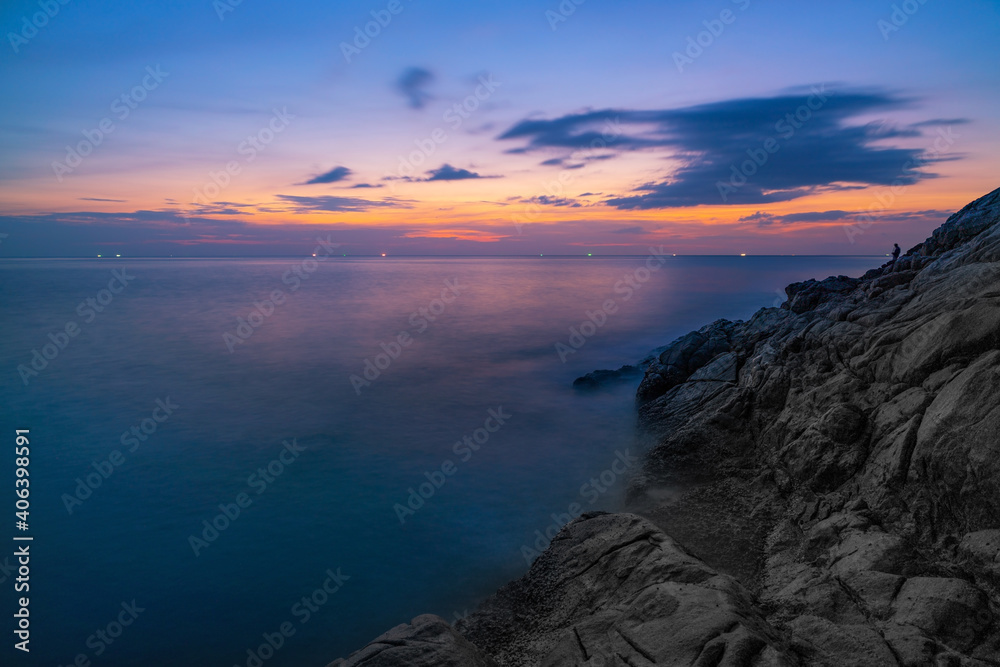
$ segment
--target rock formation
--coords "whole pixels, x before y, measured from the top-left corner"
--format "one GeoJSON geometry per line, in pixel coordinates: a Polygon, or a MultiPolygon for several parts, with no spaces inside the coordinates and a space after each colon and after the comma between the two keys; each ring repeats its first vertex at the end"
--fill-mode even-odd
{"type": "MultiPolygon", "coordinates": [[[[746,322],[719,321],[677,339],[649,361],[637,393],[640,422],[656,441],[630,491],[631,514],[587,514],[566,526],[523,578],[504,587],[453,630],[437,617],[421,617],[384,635],[340,665],[512,665],[883,666],[1000,666],[1000,193],[999,189],[962,209],[894,265],[872,270],[859,279],[842,276],[790,285],[783,307],[762,309],[746,322]]],[[[589,375],[588,388],[619,376],[589,375]]]]}

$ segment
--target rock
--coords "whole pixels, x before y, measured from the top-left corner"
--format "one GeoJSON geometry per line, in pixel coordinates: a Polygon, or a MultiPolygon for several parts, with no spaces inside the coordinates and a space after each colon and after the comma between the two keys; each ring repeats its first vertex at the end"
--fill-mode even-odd
{"type": "Polygon", "coordinates": [[[788,299],[781,307],[786,308],[795,313],[803,313],[814,309],[819,305],[830,300],[836,296],[854,291],[861,284],[860,280],[842,276],[832,276],[821,281],[813,279],[804,282],[794,283],[784,288],[788,299]]]}
{"type": "Polygon", "coordinates": [[[968,533],[963,537],[960,547],[962,551],[974,558],[986,564],[1000,564],[1000,529],[991,529],[968,533]]]}
{"type": "Polygon", "coordinates": [[[772,629],[755,609],[751,595],[739,582],[708,567],[647,521],[633,514],[585,514],[565,527],[522,579],[509,584],[458,626],[465,636],[495,657],[500,665],[543,665],[551,667],[586,665],[748,665],[767,654],[771,664],[795,664],[772,629]]]}
{"type": "Polygon", "coordinates": [[[926,256],[937,256],[969,241],[987,229],[995,227],[1000,218],[1000,188],[966,206],[948,218],[944,224],[933,232],[931,237],[920,246],[920,254],[926,256]]]}
{"type": "Polygon", "coordinates": [[[941,638],[948,644],[961,650],[967,650],[973,647],[977,638],[978,614],[988,610],[988,598],[984,593],[964,580],[951,578],[916,577],[906,580],[893,603],[894,612],[892,620],[899,624],[915,626],[929,636],[941,638]]]}
{"type": "Polygon", "coordinates": [[[647,455],[646,486],[686,483],[694,488],[665,506],[646,510],[659,526],[695,545],[701,539],[685,527],[714,525],[715,538],[745,545],[746,559],[756,566],[740,570],[722,550],[697,549],[708,565],[736,573],[759,594],[764,615],[808,664],[895,664],[929,665],[999,664],[1000,633],[993,615],[1000,606],[1000,566],[995,539],[1000,532],[1000,415],[1000,189],[969,205],[893,266],[872,270],[860,279],[837,277],[791,285],[783,309],[763,309],[747,322],[718,322],[673,342],[668,356],[649,368],[639,392],[640,425],[659,442],[647,455]],[[746,536],[751,527],[764,533],[760,560],[746,536]],[[721,344],[699,355],[712,334],[721,344]],[[743,489],[738,503],[721,490],[743,489]]]}
{"type": "Polygon", "coordinates": [[[892,603],[898,594],[905,580],[902,576],[869,570],[854,570],[845,575],[844,582],[855,596],[861,600],[867,613],[879,620],[886,620],[892,615],[892,603]]]}
{"type": "Polygon", "coordinates": [[[849,625],[838,625],[820,617],[805,615],[797,618],[788,625],[795,638],[798,652],[804,654],[809,664],[827,667],[841,667],[845,665],[895,665],[895,659],[893,653],[880,634],[865,624],[849,625]]]}
{"type": "Polygon", "coordinates": [[[459,634],[442,618],[428,614],[415,617],[410,624],[401,624],[389,630],[346,659],[335,660],[327,667],[496,667],[496,661],[484,654],[459,634]]]}
{"type": "Polygon", "coordinates": [[[615,384],[629,382],[640,379],[643,375],[643,368],[636,365],[625,365],[616,370],[597,370],[575,379],[572,386],[576,389],[592,391],[615,384]]]}
{"type": "Polygon", "coordinates": [[[719,355],[729,351],[729,336],[734,324],[721,320],[682,337],[670,344],[648,368],[638,390],[638,397],[641,402],[648,402],[661,396],[675,386],[685,381],[694,372],[719,355]]]}

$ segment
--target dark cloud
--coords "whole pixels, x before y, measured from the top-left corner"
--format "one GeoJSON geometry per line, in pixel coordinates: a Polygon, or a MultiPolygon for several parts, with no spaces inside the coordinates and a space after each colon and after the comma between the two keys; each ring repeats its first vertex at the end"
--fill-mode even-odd
{"type": "Polygon", "coordinates": [[[509,150],[510,153],[521,153],[544,148],[581,149],[606,146],[610,141],[622,146],[641,145],[650,147],[663,144],[659,142],[649,142],[636,137],[629,137],[618,131],[617,124],[624,114],[627,122],[638,121],[639,114],[658,113],[654,112],[620,111],[609,109],[568,115],[553,120],[525,120],[518,123],[497,138],[501,140],[520,139],[527,140],[527,145],[509,150]]]}
{"type": "Polygon", "coordinates": [[[128,200],[114,199],[99,198],[87,197],[80,197],[79,200],[84,201],[110,202],[124,203],[128,200]]]}
{"type": "Polygon", "coordinates": [[[546,195],[541,195],[532,198],[530,201],[544,205],[562,207],[581,207],[582,205],[574,200],[568,198],[554,197],[546,195]]]}
{"type": "Polygon", "coordinates": [[[912,124],[910,127],[914,128],[931,127],[943,127],[953,125],[962,125],[968,123],[969,119],[959,118],[955,118],[951,119],[933,119],[912,124]]]}
{"type": "Polygon", "coordinates": [[[551,158],[553,159],[548,159],[540,163],[541,166],[557,166],[563,164],[563,158],[551,158]]]}
{"type": "Polygon", "coordinates": [[[321,211],[336,212],[361,212],[376,208],[411,208],[408,202],[392,199],[387,199],[379,201],[373,201],[351,197],[329,196],[302,196],[284,195],[278,194],[276,198],[292,205],[297,212],[321,211]]]}
{"type": "Polygon", "coordinates": [[[638,226],[634,226],[630,227],[620,228],[615,230],[611,230],[610,233],[619,234],[640,234],[645,233],[644,229],[638,226]]]}
{"type": "Polygon", "coordinates": [[[347,179],[351,175],[352,171],[344,166],[338,166],[329,171],[314,177],[304,183],[304,185],[333,183],[347,179]]]}
{"type": "Polygon", "coordinates": [[[667,179],[638,186],[631,195],[609,198],[605,203],[620,209],[651,209],[709,204],[759,204],[786,201],[820,191],[897,183],[908,185],[935,176],[924,168],[946,158],[923,149],[886,146],[887,140],[924,138],[929,148],[936,135],[925,135],[924,129],[950,124],[945,120],[930,120],[900,128],[884,122],[851,125],[851,119],[915,106],[915,101],[884,90],[834,91],[817,88],[813,90],[798,89],[776,97],[736,99],[684,108],[646,111],[615,109],[588,111],[549,120],[523,120],[499,136],[499,140],[521,140],[525,144],[508,152],[525,152],[556,149],[590,152],[579,159],[604,159],[630,150],[662,150],[680,164],[667,179]]]}
{"type": "Polygon", "coordinates": [[[456,168],[446,163],[439,168],[428,171],[429,177],[421,180],[426,181],[449,181],[475,179],[490,178],[496,178],[493,176],[483,176],[475,172],[460,168],[456,168]]]}
{"type": "Polygon", "coordinates": [[[431,97],[424,89],[434,80],[434,75],[429,71],[425,69],[417,67],[412,67],[405,70],[396,83],[396,87],[399,92],[408,98],[409,107],[416,109],[423,108],[431,97]]]}
{"type": "Polygon", "coordinates": [[[851,212],[840,210],[831,210],[829,211],[806,212],[782,215],[775,215],[759,211],[753,214],[739,218],[738,222],[755,222],[762,225],[777,223],[787,224],[803,222],[821,222],[841,220],[857,214],[851,212]]]}
{"type": "MultiPolygon", "coordinates": [[[[831,222],[869,216],[867,212],[861,211],[830,210],[826,211],[803,212],[781,215],[772,214],[760,211],[739,218],[737,222],[750,222],[763,226],[775,224],[787,224],[821,222],[831,222]]],[[[945,219],[950,213],[946,211],[934,210],[913,211],[871,216],[883,222],[890,222],[931,221],[945,219]]]]}
{"type": "Polygon", "coordinates": [[[381,188],[385,186],[381,184],[375,185],[367,183],[359,183],[352,186],[352,189],[375,188],[381,188]]]}

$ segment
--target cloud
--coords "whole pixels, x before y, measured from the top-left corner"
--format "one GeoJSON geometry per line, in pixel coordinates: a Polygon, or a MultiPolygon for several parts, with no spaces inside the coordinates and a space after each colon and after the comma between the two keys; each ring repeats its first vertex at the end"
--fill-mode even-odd
{"type": "Polygon", "coordinates": [[[417,67],[410,67],[404,71],[396,83],[397,91],[406,96],[410,107],[416,109],[422,109],[431,97],[424,89],[433,81],[434,75],[428,70],[417,67]]]}
{"type": "Polygon", "coordinates": [[[80,197],[79,200],[86,201],[109,202],[124,203],[128,200],[114,199],[99,198],[87,197],[80,197]]]}
{"type": "Polygon", "coordinates": [[[436,169],[428,171],[429,177],[421,180],[429,182],[432,181],[449,181],[490,178],[497,178],[494,176],[484,176],[466,169],[456,168],[447,163],[436,169]]]}
{"type": "Polygon", "coordinates": [[[361,212],[376,208],[410,208],[409,203],[400,200],[390,199],[374,201],[351,197],[329,196],[302,196],[284,195],[278,194],[277,198],[292,205],[296,212],[324,211],[331,212],[361,212]]]}
{"type": "Polygon", "coordinates": [[[737,222],[755,222],[761,225],[767,225],[775,223],[788,224],[803,222],[823,222],[841,220],[856,215],[856,213],[840,210],[830,210],[828,211],[805,212],[782,215],[775,215],[759,211],[747,216],[740,217],[737,222]]]}
{"type": "Polygon", "coordinates": [[[352,186],[351,185],[351,189],[375,188],[381,188],[385,186],[381,184],[374,185],[367,183],[359,183],[352,186]]]}
{"type": "Polygon", "coordinates": [[[910,184],[936,176],[924,170],[928,165],[948,159],[923,149],[886,146],[889,140],[923,138],[929,149],[934,139],[924,131],[935,127],[934,137],[949,120],[929,120],[899,128],[888,123],[851,123],[855,118],[915,107],[915,101],[881,89],[835,91],[820,88],[793,90],[774,97],[743,98],[674,109],[650,110],[604,109],[572,114],[549,120],[530,119],[519,122],[497,138],[502,141],[520,140],[523,145],[508,152],[520,153],[549,150],[589,152],[578,159],[606,159],[626,151],[647,150],[661,151],[678,165],[666,178],[636,187],[632,193],[606,199],[605,203],[619,209],[652,209],[713,204],[747,205],[787,201],[821,191],[877,185],[910,184]]]}
{"type": "Polygon", "coordinates": [[[620,228],[615,230],[611,230],[610,233],[617,234],[642,234],[646,231],[641,227],[637,226],[628,227],[620,228]]]}
{"type": "Polygon", "coordinates": [[[352,171],[344,166],[337,166],[331,170],[316,176],[305,182],[304,185],[333,183],[347,179],[351,175],[352,171]]]}
{"type": "MultiPolygon", "coordinates": [[[[791,224],[802,223],[831,222],[862,217],[868,218],[869,214],[865,211],[828,210],[777,215],[760,211],[739,218],[737,222],[749,222],[764,226],[775,224],[791,224]]],[[[921,211],[909,211],[877,215],[872,217],[884,222],[891,222],[932,221],[946,219],[951,212],[938,210],[925,210],[921,211]]]]}
{"type": "Polygon", "coordinates": [[[574,200],[568,198],[554,197],[546,195],[542,195],[531,198],[529,201],[545,205],[561,207],[581,207],[582,205],[574,200]]]}

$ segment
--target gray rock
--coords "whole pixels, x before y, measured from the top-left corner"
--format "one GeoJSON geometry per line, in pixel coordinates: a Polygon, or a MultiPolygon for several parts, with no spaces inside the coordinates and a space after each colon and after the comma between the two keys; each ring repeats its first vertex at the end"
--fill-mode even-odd
{"type": "Polygon", "coordinates": [[[458,627],[464,635],[496,658],[499,665],[543,665],[553,667],[584,665],[749,665],[768,649],[770,664],[795,664],[772,629],[758,612],[748,591],[739,582],[710,568],[645,519],[634,515],[587,513],[565,527],[523,578],[506,586],[458,627]]]}
{"type": "Polygon", "coordinates": [[[389,630],[346,659],[335,660],[327,667],[496,667],[496,662],[461,636],[442,618],[428,614],[415,617],[410,624],[401,624],[389,630]]]}

